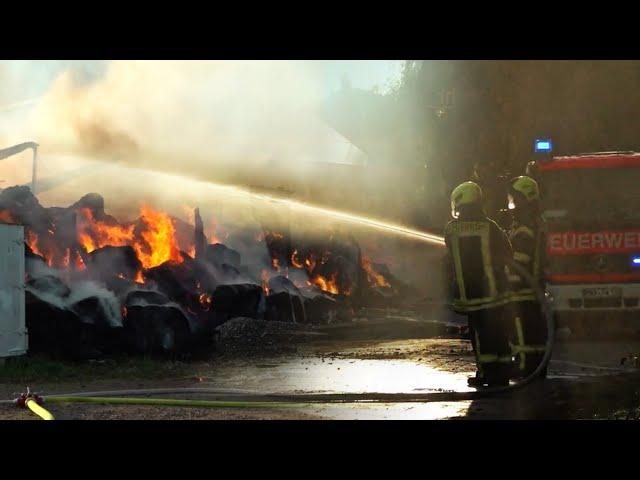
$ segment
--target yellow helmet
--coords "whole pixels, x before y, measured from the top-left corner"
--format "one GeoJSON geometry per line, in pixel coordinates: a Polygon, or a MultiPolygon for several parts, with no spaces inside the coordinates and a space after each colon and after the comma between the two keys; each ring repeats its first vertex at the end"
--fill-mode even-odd
{"type": "Polygon", "coordinates": [[[453,218],[458,218],[459,212],[459,208],[464,205],[482,204],[483,195],[482,190],[478,184],[474,182],[468,181],[457,186],[451,193],[451,205],[453,218]]]}
{"type": "MultiPolygon", "coordinates": [[[[511,180],[510,190],[510,196],[513,197],[511,194],[516,192],[520,194],[525,198],[527,202],[535,201],[539,199],[539,190],[537,182],[533,178],[526,176],[520,176],[511,180]]],[[[509,202],[511,206],[513,198],[509,198],[509,202]]]]}

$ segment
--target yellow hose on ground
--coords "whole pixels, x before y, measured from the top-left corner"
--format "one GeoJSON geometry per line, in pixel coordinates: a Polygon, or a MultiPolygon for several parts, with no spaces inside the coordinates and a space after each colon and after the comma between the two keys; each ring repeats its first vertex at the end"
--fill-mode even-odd
{"type": "Polygon", "coordinates": [[[55,420],[54,416],[47,410],[38,404],[35,400],[27,399],[25,403],[26,407],[27,407],[34,413],[40,417],[44,420],[55,420]]]}
{"type": "Polygon", "coordinates": [[[123,405],[140,405],[163,406],[195,407],[208,408],[256,408],[260,409],[283,408],[297,408],[304,407],[305,403],[291,402],[259,401],[228,401],[202,400],[154,398],[98,397],[87,397],[57,396],[47,398],[47,402],[64,403],[87,403],[100,404],[123,405]]]}

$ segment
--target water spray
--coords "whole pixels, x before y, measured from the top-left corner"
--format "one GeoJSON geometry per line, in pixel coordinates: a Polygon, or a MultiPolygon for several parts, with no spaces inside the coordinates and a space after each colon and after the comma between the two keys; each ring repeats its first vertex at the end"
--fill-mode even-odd
{"type": "MultiPolygon", "coordinates": [[[[323,216],[349,223],[362,226],[428,243],[435,246],[445,247],[444,237],[432,233],[418,230],[391,222],[353,213],[323,207],[296,200],[256,192],[237,185],[224,184],[192,178],[188,176],[174,173],[160,172],[145,168],[124,166],[128,169],[146,174],[151,173],[186,180],[206,188],[224,191],[225,195],[254,199],[279,205],[291,211],[305,212],[323,216]]],[[[64,173],[52,179],[46,179],[47,186],[40,186],[39,192],[59,186],[70,177],[68,173],[64,173]]],[[[87,167],[81,167],[72,173],[74,178],[87,174],[95,173],[93,169],[99,164],[105,165],[106,162],[96,161],[87,167]]],[[[109,163],[109,167],[114,167],[114,163],[109,163]]]]}
{"type": "Polygon", "coordinates": [[[440,246],[445,246],[445,242],[443,237],[426,232],[416,230],[403,226],[363,216],[316,206],[293,200],[283,199],[246,192],[264,200],[284,205],[294,209],[311,212],[352,223],[408,237],[440,246]]]}

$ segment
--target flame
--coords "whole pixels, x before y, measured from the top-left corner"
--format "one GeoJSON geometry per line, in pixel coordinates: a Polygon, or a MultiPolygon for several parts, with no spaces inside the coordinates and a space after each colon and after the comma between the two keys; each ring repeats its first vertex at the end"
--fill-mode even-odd
{"type": "MultiPolygon", "coordinates": [[[[57,250],[49,237],[39,237],[36,233],[29,229],[25,229],[26,235],[25,241],[33,253],[44,258],[47,265],[53,268],[66,268],[70,267],[71,253],[70,247],[63,250],[57,250]]],[[[50,229],[48,232],[52,232],[50,229]]]]}
{"type": "Polygon", "coordinates": [[[191,258],[195,258],[196,252],[196,250],[195,245],[192,245],[187,253],[191,258]]]}
{"type": "Polygon", "coordinates": [[[87,208],[79,209],[78,241],[85,249],[89,253],[99,248],[107,246],[125,246],[131,244],[134,238],[134,225],[120,226],[122,225],[110,225],[95,219],[91,210],[87,208]]]}
{"type": "Polygon", "coordinates": [[[142,206],[140,222],[144,225],[141,234],[143,242],[136,241],[133,246],[139,259],[145,268],[151,268],[161,264],[167,261],[172,261],[178,263],[182,263],[183,259],[180,253],[175,236],[175,228],[168,214],[154,210],[147,206],[142,206]]]}
{"type": "Polygon", "coordinates": [[[30,248],[35,254],[42,255],[38,248],[37,243],[38,238],[36,234],[30,230],[26,230],[26,236],[25,240],[27,244],[30,248]]]}
{"type": "Polygon", "coordinates": [[[79,233],[78,235],[78,239],[79,243],[83,246],[85,250],[89,253],[97,249],[96,245],[91,237],[87,234],[83,233],[79,233]]]}
{"type": "Polygon", "coordinates": [[[0,223],[12,224],[16,223],[10,211],[5,209],[4,210],[0,210],[0,223]]]}
{"type": "Polygon", "coordinates": [[[75,254],[75,262],[74,262],[76,270],[81,271],[85,270],[86,269],[86,265],[85,265],[83,260],[78,251],[76,251],[75,254]]]}
{"type": "MultiPolygon", "coordinates": [[[[316,275],[310,278],[310,283],[318,287],[320,290],[331,293],[336,294],[340,293],[336,280],[336,273],[332,273],[329,279],[321,275],[316,275]]],[[[348,294],[347,292],[344,293],[348,294]]]]}
{"type": "Polygon", "coordinates": [[[65,268],[69,268],[70,262],[70,249],[66,247],[65,252],[63,258],[63,267],[65,268]]]}
{"type": "Polygon", "coordinates": [[[291,264],[296,268],[303,268],[304,266],[304,264],[299,261],[297,257],[298,251],[296,250],[295,249],[291,256],[291,264]]]}
{"type": "Polygon", "coordinates": [[[308,272],[310,272],[314,270],[316,265],[315,258],[314,260],[313,256],[309,256],[311,257],[306,258],[304,264],[308,272]]]}
{"type": "Polygon", "coordinates": [[[269,295],[270,289],[268,288],[269,274],[267,270],[263,269],[261,273],[261,281],[263,290],[265,294],[265,295],[269,295]]]}
{"type": "Polygon", "coordinates": [[[362,257],[362,266],[366,273],[370,284],[381,287],[392,287],[381,273],[376,272],[373,268],[371,260],[367,257],[362,257]]]}
{"type": "Polygon", "coordinates": [[[211,222],[211,232],[208,240],[210,245],[211,244],[217,244],[222,243],[220,239],[216,234],[217,226],[217,224],[214,217],[211,222]]]}
{"type": "MultiPolygon", "coordinates": [[[[173,261],[179,263],[183,261],[175,235],[175,228],[171,219],[167,213],[155,210],[148,206],[142,206],[140,216],[140,223],[136,231],[136,224],[120,225],[112,225],[95,219],[90,209],[85,208],[79,210],[80,218],[78,229],[78,241],[88,253],[106,246],[132,246],[144,268],[151,268],[168,261],[173,261]]],[[[195,256],[195,247],[192,247],[190,255],[195,256]]]]}
{"type": "Polygon", "coordinates": [[[207,311],[211,308],[212,302],[212,296],[207,293],[203,293],[199,295],[199,301],[201,306],[203,310],[207,311]]]}
{"type": "MultiPolygon", "coordinates": [[[[38,243],[38,235],[31,230],[27,230],[26,241],[27,244],[30,248],[34,254],[42,256],[46,259],[48,257],[40,250],[38,243]]],[[[50,260],[46,260],[50,267],[50,260]]]]}
{"type": "Polygon", "coordinates": [[[139,284],[143,284],[145,282],[142,271],[138,271],[137,273],[134,281],[139,284]]]}
{"type": "Polygon", "coordinates": [[[279,260],[276,258],[272,258],[271,264],[274,269],[279,272],[280,270],[279,260]]]}

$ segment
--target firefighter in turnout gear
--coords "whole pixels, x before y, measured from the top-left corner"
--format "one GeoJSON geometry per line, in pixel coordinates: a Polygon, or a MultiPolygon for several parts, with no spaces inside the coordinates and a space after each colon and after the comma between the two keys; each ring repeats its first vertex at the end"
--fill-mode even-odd
{"type": "Polygon", "coordinates": [[[469,386],[507,386],[512,368],[512,355],[509,341],[512,322],[505,307],[509,301],[506,265],[512,260],[512,249],[506,233],[492,220],[486,216],[483,207],[483,196],[481,188],[475,182],[465,182],[454,189],[451,195],[452,214],[453,218],[445,227],[445,240],[448,251],[449,270],[452,275],[453,307],[456,312],[467,315],[470,336],[477,364],[476,378],[469,378],[469,386]]]}
{"type": "MultiPolygon", "coordinates": [[[[543,262],[545,240],[544,236],[544,223],[540,214],[539,203],[540,194],[537,182],[529,176],[520,176],[511,180],[508,197],[509,206],[513,213],[513,223],[508,235],[513,247],[514,261],[528,272],[541,288],[543,288],[541,270],[543,262]]],[[[516,377],[526,377],[535,371],[544,356],[547,337],[547,328],[536,295],[530,283],[515,272],[510,272],[511,285],[515,324],[513,329],[512,352],[516,362],[516,377]]],[[[542,377],[547,376],[544,370],[542,377]]]]}

